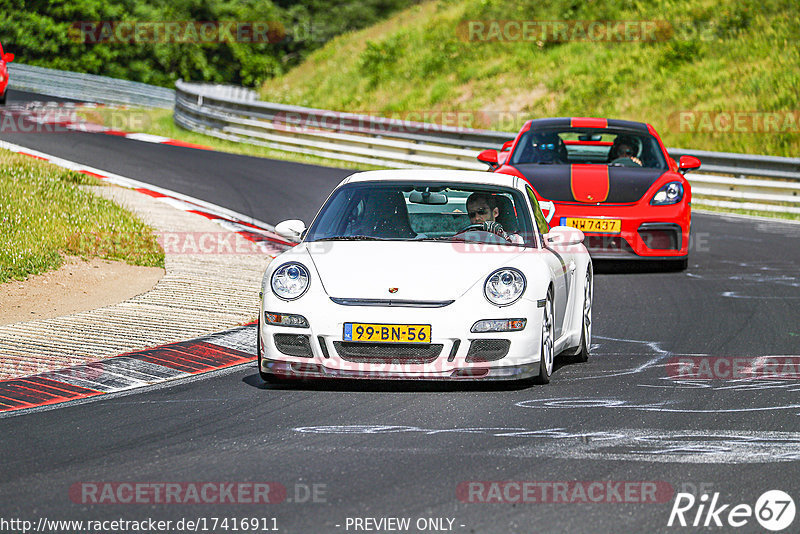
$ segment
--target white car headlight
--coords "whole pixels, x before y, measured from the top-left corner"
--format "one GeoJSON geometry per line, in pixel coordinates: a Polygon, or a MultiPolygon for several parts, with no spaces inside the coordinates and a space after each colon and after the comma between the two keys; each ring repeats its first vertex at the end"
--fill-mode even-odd
{"type": "Polygon", "coordinates": [[[499,306],[504,306],[512,304],[521,297],[525,290],[526,286],[526,280],[521,271],[513,268],[502,268],[492,273],[486,280],[484,288],[484,292],[487,299],[492,303],[499,306]]]}
{"type": "Polygon", "coordinates": [[[527,320],[523,318],[517,319],[489,319],[477,321],[471,328],[470,332],[474,333],[497,332],[506,332],[523,330],[526,326],[527,320]]]}
{"type": "Polygon", "coordinates": [[[675,204],[681,201],[684,194],[684,190],[682,184],[679,182],[669,182],[659,189],[653,197],[650,203],[652,205],[666,205],[675,204]]]}
{"type": "Polygon", "coordinates": [[[295,314],[284,314],[265,311],[264,314],[265,323],[273,325],[304,328],[308,328],[308,321],[304,316],[295,314]]]}
{"type": "Polygon", "coordinates": [[[302,296],[308,288],[310,280],[309,273],[306,267],[299,263],[291,262],[281,266],[273,272],[271,279],[271,285],[273,293],[280,298],[286,300],[294,300],[302,296]]]}

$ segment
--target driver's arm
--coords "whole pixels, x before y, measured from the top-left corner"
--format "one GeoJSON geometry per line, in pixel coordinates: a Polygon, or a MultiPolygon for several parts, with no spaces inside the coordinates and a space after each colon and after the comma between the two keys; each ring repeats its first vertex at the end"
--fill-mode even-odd
{"type": "Polygon", "coordinates": [[[508,233],[507,238],[511,243],[516,244],[524,244],[524,240],[521,235],[517,234],[509,234],[508,233]]]}
{"type": "Polygon", "coordinates": [[[504,230],[501,224],[495,221],[485,221],[482,223],[482,228],[483,230],[497,235],[509,241],[509,236],[504,230]]]}

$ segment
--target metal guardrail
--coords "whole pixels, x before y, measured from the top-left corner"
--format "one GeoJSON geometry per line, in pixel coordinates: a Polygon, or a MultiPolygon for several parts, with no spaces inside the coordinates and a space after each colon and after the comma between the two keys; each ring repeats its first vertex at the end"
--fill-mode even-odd
{"type": "Polygon", "coordinates": [[[58,70],[22,64],[16,62],[8,64],[9,76],[9,88],[34,92],[55,97],[111,104],[140,106],[172,109],[175,99],[175,91],[172,89],[119,79],[102,76],[58,70]]]}
{"type": "MultiPolygon", "coordinates": [[[[10,88],[84,101],[175,109],[174,120],[179,126],[220,138],[263,146],[274,149],[366,164],[399,168],[436,167],[477,170],[485,170],[486,166],[475,159],[479,149],[498,147],[516,135],[509,132],[460,128],[429,123],[406,121],[258,101],[256,91],[232,86],[176,82],[176,90],[106,77],[10,63],[10,88]]],[[[682,154],[700,157],[705,172],[732,175],[728,176],[693,173],[689,175],[696,203],[768,211],[800,213],[800,158],[790,158],[669,148],[668,153],[677,160],[682,154]]]]}
{"type": "Polygon", "coordinates": [[[205,97],[243,102],[251,102],[258,100],[258,95],[256,91],[251,89],[235,86],[219,84],[197,84],[196,89],[205,97]]]}
{"type": "MultiPolygon", "coordinates": [[[[401,168],[432,166],[458,169],[485,170],[486,166],[475,159],[480,149],[496,148],[515,137],[515,133],[449,127],[436,124],[404,121],[400,123],[391,119],[258,101],[229,98],[210,93],[203,85],[177,81],[174,121],[183,128],[229,140],[249,143],[274,149],[360,163],[401,168]]],[[[732,176],[692,173],[688,175],[697,204],[800,214],[800,158],[789,158],[669,148],[668,153],[677,160],[681,155],[690,155],[700,158],[705,172],[727,174],[732,176]]]]}

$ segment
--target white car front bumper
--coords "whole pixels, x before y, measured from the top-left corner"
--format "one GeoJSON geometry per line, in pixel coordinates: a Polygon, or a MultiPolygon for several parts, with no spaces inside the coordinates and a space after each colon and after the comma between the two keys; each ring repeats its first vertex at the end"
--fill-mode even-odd
{"type": "Polygon", "coordinates": [[[282,301],[272,296],[265,298],[261,311],[259,364],[261,372],[281,378],[345,378],[459,380],[516,380],[538,375],[540,354],[542,309],[537,301],[523,297],[511,306],[497,307],[487,302],[479,292],[469,292],[465,296],[445,306],[425,307],[408,303],[389,306],[386,301],[365,306],[363,301],[349,301],[345,304],[337,303],[326,295],[307,295],[295,302],[282,301]],[[344,341],[344,324],[349,323],[431,325],[431,343],[365,343],[344,341]],[[469,330],[477,321],[487,319],[526,319],[525,329],[511,332],[474,333],[469,330]],[[309,323],[307,328],[290,327],[265,324],[264,310],[275,313],[303,315],[309,323]]]}

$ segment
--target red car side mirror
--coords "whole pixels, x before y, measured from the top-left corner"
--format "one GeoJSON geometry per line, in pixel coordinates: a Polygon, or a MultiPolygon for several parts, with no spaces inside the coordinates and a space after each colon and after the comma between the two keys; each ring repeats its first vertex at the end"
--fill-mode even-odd
{"type": "Polygon", "coordinates": [[[2,58],[4,62],[9,63],[14,61],[15,55],[12,53],[5,53],[2,58]]]}
{"type": "Polygon", "coordinates": [[[513,145],[514,141],[515,140],[508,140],[510,141],[506,141],[502,146],[501,151],[506,151],[510,150],[513,145]]]}
{"type": "Polygon", "coordinates": [[[698,158],[691,156],[685,155],[680,157],[679,162],[679,170],[683,175],[687,172],[696,170],[701,167],[701,162],[698,158]]]}
{"type": "Polygon", "coordinates": [[[491,149],[486,149],[478,154],[477,158],[480,162],[485,163],[491,166],[497,166],[498,162],[498,154],[497,150],[491,149]]]}

